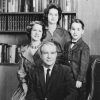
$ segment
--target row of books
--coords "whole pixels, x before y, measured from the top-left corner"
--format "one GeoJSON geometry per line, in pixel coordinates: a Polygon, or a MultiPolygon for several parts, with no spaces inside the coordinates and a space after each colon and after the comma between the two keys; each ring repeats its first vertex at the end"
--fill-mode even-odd
{"type": "Polygon", "coordinates": [[[3,44],[4,43],[0,44],[0,63],[17,63],[17,60],[19,59],[15,58],[18,56],[16,55],[17,53],[16,45],[13,45],[3,44]]]}
{"type": "Polygon", "coordinates": [[[76,18],[77,17],[73,14],[74,15],[64,15],[62,18],[62,27],[67,30],[71,29],[70,28],[70,26],[72,22],[72,20],[76,18]]]}
{"type": "Polygon", "coordinates": [[[30,22],[34,20],[42,20],[43,16],[44,15],[39,15],[39,17],[38,17],[34,15],[27,14],[26,16],[25,14],[23,15],[18,14],[20,15],[10,15],[12,14],[8,15],[4,14],[0,16],[0,31],[25,31],[27,26],[27,24],[28,26],[30,22]]]}
{"type": "Polygon", "coordinates": [[[76,5],[77,7],[76,2],[78,0],[0,0],[0,6],[1,12],[41,12],[46,8],[48,4],[52,3],[56,3],[57,4],[61,7],[64,12],[66,12],[75,11],[76,9],[76,5]]]}
{"type": "MultiPolygon", "coordinates": [[[[5,16],[7,15],[1,15],[0,18],[0,31],[20,31],[18,32],[22,31],[26,31],[26,27],[28,26],[31,21],[36,20],[42,20],[43,16],[42,14],[38,15],[32,15],[26,14],[28,15],[24,14],[26,15],[11,15],[5,16]]],[[[73,19],[75,18],[75,14],[70,14],[66,15],[62,15],[61,26],[65,28],[67,31],[69,28],[71,27],[69,27],[72,20],[73,19]]]]}

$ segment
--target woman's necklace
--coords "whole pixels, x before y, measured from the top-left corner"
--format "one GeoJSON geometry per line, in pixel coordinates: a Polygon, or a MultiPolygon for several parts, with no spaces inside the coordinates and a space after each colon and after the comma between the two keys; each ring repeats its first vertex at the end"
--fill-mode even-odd
{"type": "Polygon", "coordinates": [[[51,33],[53,37],[53,34],[57,26],[53,25],[52,26],[48,26],[50,27],[48,28],[50,33],[51,33]]]}
{"type": "Polygon", "coordinates": [[[38,49],[40,46],[41,42],[35,42],[37,43],[33,42],[35,43],[31,43],[30,47],[33,49],[38,49]]]}

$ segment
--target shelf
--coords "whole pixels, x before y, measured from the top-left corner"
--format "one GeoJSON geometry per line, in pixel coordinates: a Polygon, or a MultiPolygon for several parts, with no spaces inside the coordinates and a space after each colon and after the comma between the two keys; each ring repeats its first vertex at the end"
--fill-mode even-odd
{"type": "MultiPolygon", "coordinates": [[[[3,34],[7,34],[5,33],[13,34],[11,33],[15,34],[13,33],[18,34],[25,34],[26,32],[26,27],[28,26],[31,21],[36,20],[43,20],[43,12],[9,12],[7,13],[0,13],[0,33],[3,34]]],[[[65,14],[65,17],[67,14],[69,18],[67,19],[70,20],[69,22],[68,20],[68,23],[72,21],[71,20],[71,19],[76,17],[73,17],[77,15],[76,14],[75,12],[62,12],[62,19],[63,19],[65,14]]],[[[64,26],[64,21],[60,23],[62,23],[61,27],[62,26],[64,26]]]]}
{"type": "Polygon", "coordinates": [[[19,32],[24,33],[26,33],[26,28],[29,24],[31,21],[36,20],[43,20],[43,13],[42,12],[38,13],[37,11],[37,13],[31,12],[27,13],[23,12],[19,13],[0,13],[0,33],[8,33],[6,32],[11,33],[21,33],[19,32]]]}
{"type": "Polygon", "coordinates": [[[21,31],[0,31],[0,34],[9,34],[7,33],[12,34],[12,33],[19,34],[27,34],[27,31],[23,31],[25,30],[21,31]]]}
{"type": "MultiPolygon", "coordinates": [[[[30,15],[34,14],[39,15],[39,14],[43,14],[43,12],[4,12],[2,13],[1,11],[0,15],[23,15],[32,14],[30,15]]],[[[77,12],[62,12],[62,14],[75,14],[77,12]]]]}
{"type": "Polygon", "coordinates": [[[43,12],[4,12],[2,13],[1,11],[0,15],[26,15],[31,14],[29,15],[37,14],[35,15],[43,14],[43,12]]]}
{"type": "Polygon", "coordinates": [[[68,14],[72,15],[70,14],[76,14],[76,12],[62,12],[62,14],[67,14],[70,15],[68,14]]]}
{"type": "Polygon", "coordinates": [[[19,65],[19,63],[0,63],[0,65],[19,65]]]}

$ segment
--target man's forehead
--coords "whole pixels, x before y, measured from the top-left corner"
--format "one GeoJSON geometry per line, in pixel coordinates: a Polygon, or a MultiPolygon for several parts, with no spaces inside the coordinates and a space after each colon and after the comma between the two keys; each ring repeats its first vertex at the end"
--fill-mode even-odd
{"type": "Polygon", "coordinates": [[[54,50],[56,50],[56,45],[54,43],[50,42],[50,43],[43,44],[41,48],[43,51],[47,50],[47,49],[51,50],[49,49],[54,50]]]}

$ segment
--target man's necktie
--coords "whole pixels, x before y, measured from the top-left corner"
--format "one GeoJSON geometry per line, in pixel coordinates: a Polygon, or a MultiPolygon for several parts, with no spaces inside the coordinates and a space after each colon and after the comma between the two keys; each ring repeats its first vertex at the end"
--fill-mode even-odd
{"type": "Polygon", "coordinates": [[[49,71],[50,73],[50,69],[48,67],[46,75],[46,89],[48,86],[48,84],[50,76],[49,71]]]}

